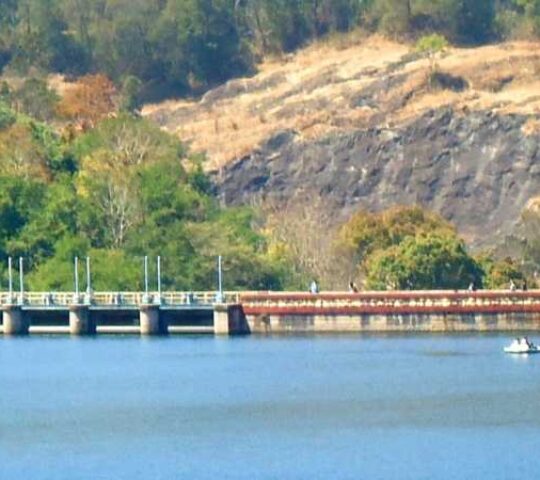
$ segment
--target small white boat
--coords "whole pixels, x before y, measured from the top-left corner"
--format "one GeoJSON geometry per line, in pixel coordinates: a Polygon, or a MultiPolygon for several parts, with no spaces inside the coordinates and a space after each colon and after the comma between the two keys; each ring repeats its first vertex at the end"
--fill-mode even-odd
{"type": "Polygon", "coordinates": [[[529,354],[540,353],[540,347],[536,346],[533,342],[529,341],[527,337],[519,338],[514,339],[510,345],[504,348],[504,353],[517,354],[529,354]]]}

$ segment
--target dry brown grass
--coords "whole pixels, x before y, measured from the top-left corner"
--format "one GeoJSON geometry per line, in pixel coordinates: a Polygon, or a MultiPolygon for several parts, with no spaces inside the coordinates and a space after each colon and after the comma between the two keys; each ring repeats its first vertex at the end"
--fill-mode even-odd
{"type": "Polygon", "coordinates": [[[377,36],[365,38],[359,32],[349,37],[336,37],[324,43],[317,43],[294,55],[269,60],[261,65],[258,73],[254,78],[234,80],[208,94],[199,101],[171,101],[145,106],[142,114],[158,121],[165,128],[189,142],[194,150],[207,152],[209,159],[208,168],[218,168],[234,159],[244,156],[273,134],[284,129],[295,129],[303,138],[317,138],[328,133],[364,127],[378,123],[397,125],[421,114],[428,109],[446,105],[461,109],[490,109],[511,113],[540,114],[540,55],[536,53],[539,45],[528,42],[514,42],[469,49],[451,49],[438,63],[438,69],[467,80],[470,88],[462,92],[428,89],[426,81],[430,66],[428,60],[411,57],[411,46],[396,43],[377,36]],[[368,92],[366,104],[359,104],[356,100],[360,92],[368,92]],[[387,79],[394,81],[391,87],[384,87],[387,79]]]}
{"type": "MultiPolygon", "coordinates": [[[[408,50],[406,46],[396,44],[380,38],[372,38],[361,44],[337,48],[324,44],[314,45],[300,52],[290,60],[272,60],[261,65],[257,76],[252,79],[236,80],[232,82],[245,85],[246,92],[215,100],[210,106],[203,101],[169,101],[155,105],[147,105],[142,112],[145,116],[165,118],[164,127],[190,142],[193,149],[207,152],[212,169],[249,152],[258,144],[279,130],[291,128],[309,136],[318,136],[336,129],[330,110],[340,114],[351,110],[346,104],[351,91],[356,91],[369,83],[369,78],[363,78],[361,73],[365,66],[377,69],[399,60],[408,50]],[[272,77],[281,79],[277,84],[271,84],[272,77]],[[232,127],[234,121],[238,128],[232,127]],[[266,82],[272,86],[265,87],[266,82]]],[[[353,120],[359,114],[354,111],[353,120]]]]}
{"type": "Polygon", "coordinates": [[[49,86],[55,90],[59,95],[63,97],[67,93],[73,90],[76,86],[75,82],[71,82],[67,81],[63,75],[57,74],[52,74],[48,76],[48,82],[49,86]]]}
{"type": "Polygon", "coordinates": [[[523,125],[522,129],[524,134],[529,136],[534,135],[539,135],[540,133],[540,119],[530,119],[523,125]]]}

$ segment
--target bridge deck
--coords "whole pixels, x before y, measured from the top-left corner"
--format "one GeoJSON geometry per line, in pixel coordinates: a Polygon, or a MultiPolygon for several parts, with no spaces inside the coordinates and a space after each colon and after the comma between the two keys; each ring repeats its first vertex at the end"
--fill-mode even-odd
{"type": "Polygon", "coordinates": [[[221,296],[214,292],[94,292],[90,294],[70,292],[28,292],[18,293],[0,292],[0,305],[19,305],[25,310],[68,310],[71,306],[85,305],[94,310],[138,310],[141,306],[154,305],[167,310],[182,309],[196,310],[201,309],[211,309],[215,304],[227,302],[232,303],[238,302],[239,292],[224,292],[221,296]]]}

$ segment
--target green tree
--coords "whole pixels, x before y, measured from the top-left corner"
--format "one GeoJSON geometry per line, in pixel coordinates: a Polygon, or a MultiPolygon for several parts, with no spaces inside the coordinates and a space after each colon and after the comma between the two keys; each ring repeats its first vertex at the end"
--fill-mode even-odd
{"type": "Polygon", "coordinates": [[[359,19],[359,15],[365,2],[361,2],[350,0],[311,0],[310,2],[312,11],[317,15],[316,26],[315,30],[317,34],[325,33],[329,31],[339,31],[343,32],[349,30],[355,26],[359,19]]]}
{"type": "Polygon", "coordinates": [[[454,22],[455,26],[455,30],[457,38],[469,42],[478,43],[485,42],[493,36],[495,15],[495,2],[492,0],[462,0],[455,2],[458,4],[457,11],[454,22]]]}
{"type": "Polygon", "coordinates": [[[17,0],[3,0],[0,4],[0,72],[3,70],[4,66],[8,64],[13,55],[13,41],[14,31],[17,24],[16,12],[17,8],[17,0]]]}
{"type": "Polygon", "coordinates": [[[266,0],[266,13],[268,25],[273,45],[282,51],[292,51],[300,46],[309,38],[310,26],[303,11],[303,6],[301,0],[266,0]]]}
{"type": "Polygon", "coordinates": [[[7,255],[12,253],[8,248],[9,243],[18,236],[32,218],[33,212],[37,212],[42,208],[46,188],[45,184],[32,180],[25,180],[19,177],[0,176],[0,258],[5,259],[7,255]]]}
{"type": "Polygon", "coordinates": [[[13,51],[12,63],[23,72],[32,66],[51,71],[68,72],[80,72],[86,68],[86,59],[84,53],[76,42],[70,35],[62,13],[59,7],[59,0],[18,0],[18,8],[17,13],[18,21],[15,36],[16,47],[13,51]]]}
{"type": "Polygon", "coordinates": [[[416,44],[416,50],[422,54],[426,55],[430,63],[429,67],[428,84],[430,88],[433,88],[436,83],[436,77],[438,68],[437,63],[437,58],[441,56],[448,47],[448,43],[444,36],[437,34],[433,34],[424,36],[419,39],[416,44]]]}
{"type": "Polygon", "coordinates": [[[480,256],[477,260],[485,273],[484,282],[484,287],[490,289],[507,289],[512,281],[516,285],[522,284],[525,279],[525,276],[520,267],[512,258],[508,257],[502,260],[497,260],[490,256],[480,256]]]}
{"type": "Polygon", "coordinates": [[[122,84],[121,95],[120,109],[125,112],[136,112],[141,106],[141,102],[140,95],[142,87],[142,83],[140,79],[132,75],[127,75],[129,76],[125,77],[122,84]]]}
{"type": "Polygon", "coordinates": [[[14,111],[7,105],[3,102],[0,101],[0,131],[11,126],[16,122],[16,115],[14,111]]]}
{"type": "Polygon", "coordinates": [[[266,290],[282,288],[291,272],[290,264],[274,259],[268,254],[267,247],[264,237],[256,232],[253,227],[255,219],[253,212],[246,208],[218,211],[205,222],[191,222],[186,227],[193,246],[198,255],[193,281],[195,285],[206,285],[208,289],[216,285],[216,271],[215,262],[217,255],[221,255],[225,258],[224,271],[226,279],[226,289],[259,289],[266,290]]]}
{"type": "Polygon", "coordinates": [[[338,243],[344,248],[352,252],[357,261],[362,262],[369,254],[378,249],[385,249],[399,244],[406,238],[423,234],[434,233],[445,235],[454,235],[455,231],[451,224],[438,215],[416,206],[409,207],[405,206],[398,206],[376,214],[363,211],[356,213],[348,222],[343,225],[338,233],[338,243]]]}
{"type": "Polygon", "coordinates": [[[73,261],[75,256],[82,257],[86,256],[90,247],[88,239],[83,238],[75,235],[66,235],[58,240],[54,245],[54,253],[48,258],[43,261],[38,263],[37,267],[33,269],[28,276],[28,282],[30,289],[37,291],[73,291],[74,277],[74,270],[73,261]]]}
{"type": "Polygon", "coordinates": [[[0,174],[18,176],[28,179],[34,178],[47,179],[50,174],[46,148],[34,135],[32,123],[16,123],[11,126],[0,131],[0,174]]]}
{"type": "Polygon", "coordinates": [[[373,9],[378,20],[380,29],[387,33],[394,35],[400,35],[409,31],[411,19],[412,9],[411,0],[378,0],[373,3],[373,9]]]}
{"type": "Polygon", "coordinates": [[[143,258],[139,258],[130,256],[123,250],[108,249],[92,249],[88,252],[92,260],[92,281],[94,290],[101,291],[139,291],[143,289],[143,258]]]}
{"type": "Polygon", "coordinates": [[[522,12],[530,26],[532,30],[536,35],[540,35],[540,0],[514,0],[514,2],[522,12]]]}
{"type": "Polygon", "coordinates": [[[56,92],[48,86],[46,81],[36,78],[28,78],[18,90],[16,90],[12,96],[12,100],[16,109],[21,112],[42,121],[51,121],[56,115],[56,107],[60,98],[56,92]]]}
{"type": "MultiPolygon", "coordinates": [[[[109,247],[120,248],[126,241],[130,232],[144,224],[146,213],[143,186],[147,166],[164,162],[171,168],[163,176],[163,181],[167,180],[169,174],[175,179],[175,172],[187,178],[180,162],[186,152],[179,141],[148,122],[128,115],[121,115],[120,117],[103,121],[95,129],[80,137],[74,146],[75,156],[80,157],[81,167],[77,181],[78,191],[88,205],[92,206],[95,215],[99,216],[99,223],[104,226],[102,242],[109,247]]],[[[161,179],[154,176],[154,180],[161,185],[161,179]]]]}
{"type": "Polygon", "coordinates": [[[198,88],[224,81],[234,75],[245,72],[251,65],[249,50],[245,49],[238,30],[233,2],[225,0],[168,0],[152,33],[152,37],[158,57],[164,62],[168,83],[182,89],[198,88]]]}
{"type": "Polygon", "coordinates": [[[8,246],[9,253],[14,256],[23,256],[30,260],[31,264],[39,263],[54,255],[58,243],[64,238],[74,238],[79,230],[78,216],[80,208],[80,203],[75,190],[72,179],[68,176],[64,176],[53,183],[43,188],[40,200],[41,206],[30,211],[25,225],[14,238],[9,241],[8,246]]]}
{"type": "Polygon", "coordinates": [[[125,252],[118,250],[91,249],[88,240],[77,236],[65,236],[55,246],[55,254],[44,262],[38,265],[28,276],[28,281],[30,288],[39,291],[72,291],[74,287],[74,257],[84,258],[86,255],[90,256],[92,264],[92,289],[100,291],[131,291],[142,290],[142,259],[129,257],[125,252]]]}
{"type": "Polygon", "coordinates": [[[161,77],[162,69],[160,63],[154,54],[154,48],[151,37],[152,30],[159,17],[163,2],[158,0],[105,0],[103,10],[95,13],[95,19],[91,27],[92,36],[91,45],[95,63],[100,71],[106,74],[119,83],[127,76],[135,76],[144,80],[150,80],[161,77]]]}
{"type": "Polygon", "coordinates": [[[476,261],[467,254],[464,243],[455,237],[447,237],[436,235],[423,235],[415,237],[407,237],[403,242],[388,249],[378,251],[371,255],[367,262],[367,283],[369,288],[381,290],[388,289],[453,289],[466,288],[473,281],[477,286],[481,286],[483,273],[481,268],[476,261]]]}

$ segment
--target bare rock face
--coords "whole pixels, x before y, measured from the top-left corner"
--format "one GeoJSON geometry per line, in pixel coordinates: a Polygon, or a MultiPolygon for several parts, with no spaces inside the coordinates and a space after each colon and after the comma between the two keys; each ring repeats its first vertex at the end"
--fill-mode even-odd
{"type": "Polygon", "coordinates": [[[371,128],[305,141],[292,129],[280,132],[250,154],[227,166],[215,175],[218,194],[226,204],[249,204],[255,199],[277,203],[324,198],[338,224],[359,208],[376,211],[398,204],[418,204],[438,212],[457,225],[461,234],[478,246],[493,244],[511,231],[530,199],[540,194],[540,133],[527,131],[526,124],[539,118],[525,115],[499,115],[489,111],[457,112],[450,108],[441,108],[427,112],[410,123],[398,128],[371,128]]]}
{"type": "Polygon", "coordinates": [[[190,144],[192,150],[207,153],[207,169],[220,169],[215,175],[217,193],[225,203],[262,205],[272,212],[287,204],[305,212],[304,203],[310,205],[316,214],[324,208],[324,218],[331,217],[337,226],[359,208],[375,211],[400,204],[420,204],[438,212],[457,225],[462,235],[476,246],[496,244],[510,233],[530,199],[540,197],[539,163],[540,113],[540,57],[537,42],[506,42],[472,48],[450,48],[437,62],[436,71],[428,59],[408,46],[376,37],[353,39],[341,46],[330,43],[314,44],[283,62],[266,62],[252,78],[233,80],[207,93],[202,99],[171,102],[147,107],[143,113],[190,144]]]}

